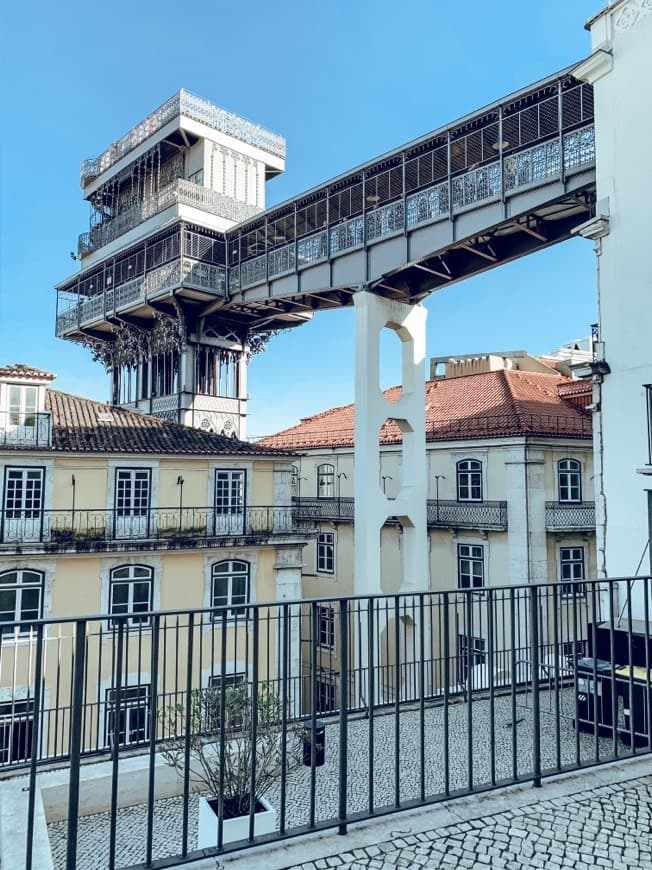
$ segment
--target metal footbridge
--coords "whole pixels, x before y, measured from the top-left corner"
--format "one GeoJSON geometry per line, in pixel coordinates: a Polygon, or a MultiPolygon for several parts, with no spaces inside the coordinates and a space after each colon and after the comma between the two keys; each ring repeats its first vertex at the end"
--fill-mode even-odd
{"type": "Polygon", "coordinates": [[[592,87],[577,80],[570,67],[238,224],[220,237],[221,254],[208,262],[184,241],[172,261],[146,263],[138,274],[115,268],[110,281],[85,269],[58,287],[68,302],[58,308],[57,335],[73,338],[77,334],[105,336],[111,317],[130,318],[174,302],[251,331],[285,328],[303,323],[316,310],[349,305],[360,286],[393,300],[415,303],[439,288],[569,238],[574,228],[592,216],[595,209],[595,143],[592,87]]]}

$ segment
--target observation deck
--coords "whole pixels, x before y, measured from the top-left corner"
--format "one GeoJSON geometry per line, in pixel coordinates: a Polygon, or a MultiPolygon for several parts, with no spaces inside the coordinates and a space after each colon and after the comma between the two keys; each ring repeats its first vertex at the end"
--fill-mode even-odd
{"type": "MultiPolygon", "coordinates": [[[[173,313],[178,302],[192,306],[194,314],[220,316],[235,326],[255,331],[285,328],[303,323],[317,310],[349,305],[361,285],[393,300],[415,303],[437,289],[569,238],[575,228],[595,214],[595,141],[592,87],[575,79],[572,66],[226,230],[212,233],[211,243],[185,241],[194,229],[181,221],[176,229],[181,241],[159,247],[156,257],[150,255],[158,240],[137,244],[59,284],[57,335],[69,338],[85,334],[110,339],[113,317],[136,317],[144,326],[158,308],[173,313]]],[[[111,160],[110,149],[98,159],[98,172],[111,160]]],[[[162,107],[152,125],[163,124],[166,113],[162,107]]],[[[128,146],[113,147],[116,155],[128,146]]]]}

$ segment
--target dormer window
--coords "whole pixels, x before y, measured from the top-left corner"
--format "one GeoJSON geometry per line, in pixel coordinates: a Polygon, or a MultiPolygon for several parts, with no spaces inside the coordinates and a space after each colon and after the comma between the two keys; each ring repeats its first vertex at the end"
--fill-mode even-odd
{"type": "Polygon", "coordinates": [[[0,366],[0,444],[9,445],[13,444],[39,446],[48,446],[50,438],[50,414],[45,410],[46,396],[46,385],[54,379],[55,375],[24,364],[0,366]]]}

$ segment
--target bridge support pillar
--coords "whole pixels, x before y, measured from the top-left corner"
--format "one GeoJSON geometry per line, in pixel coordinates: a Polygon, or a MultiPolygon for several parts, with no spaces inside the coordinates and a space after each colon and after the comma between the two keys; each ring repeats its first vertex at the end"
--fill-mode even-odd
{"type": "Polygon", "coordinates": [[[426,510],[427,488],[427,470],[425,446],[425,327],[427,312],[420,303],[414,306],[385,299],[363,289],[354,296],[356,314],[355,351],[355,459],[354,480],[355,496],[354,533],[355,553],[354,562],[356,595],[381,594],[381,529],[388,517],[397,517],[402,527],[402,574],[401,591],[423,591],[429,588],[426,510]],[[396,421],[403,435],[400,487],[396,499],[387,499],[381,487],[379,438],[382,425],[388,419],[396,421]],[[380,333],[386,327],[397,333],[402,345],[402,393],[398,402],[390,403],[381,390],[379,380],[380,333]]]}

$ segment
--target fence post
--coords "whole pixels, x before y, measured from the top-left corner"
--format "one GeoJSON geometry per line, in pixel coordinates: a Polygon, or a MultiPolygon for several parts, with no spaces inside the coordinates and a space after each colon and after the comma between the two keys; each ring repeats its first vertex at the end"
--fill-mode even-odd
{"type": "Polygon", "coordinates": [[[541,746],[540,723],[540,697],[539,674],[540,667],[539,654],[539,591],[537,586],[531,586],[530,591],[530,648],[531,673],[533,696],[533,725],[532,729],[533,745],[533,770],[535,787],[541,787],[541,746]]]}
{"type": "Polygon", "coordinates": [[[340,704],[339,727],[339,817],[340,823],[337,832],[342,835],[347,833],[346,819],[347,815],[347,785],[348,719],[347,715],[348,699],[348,605],[347,599],[340,599],[340,704]]]}
{"type": "Polygon", "coordinates": [[[86,623],[83,619],[76,621],[75,654],[71,703],[70,770],[68,804],[67,837],[66,866],[67,870],[75,870],[76,862],[78,823],[80,767],[82,729],[86,639],[86,623]]]}

